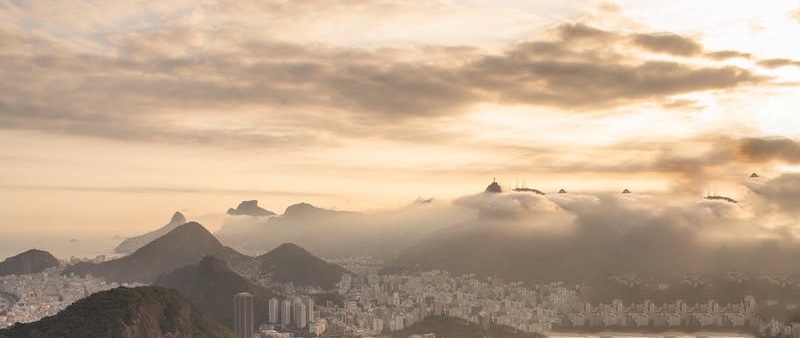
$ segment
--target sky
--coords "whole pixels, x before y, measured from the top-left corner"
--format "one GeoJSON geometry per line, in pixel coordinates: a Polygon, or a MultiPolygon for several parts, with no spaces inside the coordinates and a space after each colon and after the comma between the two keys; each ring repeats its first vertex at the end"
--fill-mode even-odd
{"type": "Polygon", "coordinates": [[[777,206],[800,196],[800,119],[795,117],[800,89],[800,2],[796,1],[655,1],[437,0],[415,1],[367,0],[265,0],[153,1],[0,0],[0,236],[69,232],[129,236],[163,225],[176,210],[217,230],[226,210],[242,200],[258,199],[261,206],[279,213],[288,205],[304,201],[328,209],[365,211],[398,208],[420,197],[449,201],[482,190],[494,177],[504,186],[524,184],[543,191],[610,192],[626,189],[681,198],[702,197],[711,187],[732,198],[744,199],[755,190],[743,182],[753,171],[764,177],[777,206]]]}

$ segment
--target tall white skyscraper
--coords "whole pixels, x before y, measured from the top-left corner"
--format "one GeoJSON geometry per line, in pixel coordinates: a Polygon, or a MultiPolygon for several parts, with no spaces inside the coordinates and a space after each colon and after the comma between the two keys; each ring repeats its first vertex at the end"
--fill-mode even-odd
{"type": "Polygon", "coordinates": [[[307,310],[307,318],[308,322],[313,322],[316,318],[315,319],[314,308],[315,304],[314,299],[310,298],[306,298],[308,299],[305,299],[305,303],[307,310]]]}
{"type": "Polygon", "coordinates": [[[281,303],[281,317],[280,324],[284,326],[289,326],[291,323],[292,313],[292,304],[288,299],[284,299],[281,303]]]}
{"type": "Polygon", "coordinates": [[[301,329],[306,327],[308,322],[307,319],[307,313],[308,315],[306,305],[299,301],[294,304],[294,310],[292,318],[295,327],[301,329]]]}
{"type": "Polygon", "coordinates": [[[234,330],[237,337],[244,338],[252,338],[254,334],[254,323],[253,300],[253,295],[249,293],[244,292],[234,295],[234,330]]]}
{"type": "Polygon", "coordinates": [[[280,302],[276,298],[272,298],[269,300],[268,307],[268,320],[270,324],[277,324],[279,320],[280,316],[279,315],[279,306],[280,302]]]}

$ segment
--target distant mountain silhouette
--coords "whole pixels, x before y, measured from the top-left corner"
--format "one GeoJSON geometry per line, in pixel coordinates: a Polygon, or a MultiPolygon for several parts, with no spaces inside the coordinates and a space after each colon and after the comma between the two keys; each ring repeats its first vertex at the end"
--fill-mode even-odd
{"type": "Polygon", "coordinates": [[[197,263],[206,256],[211,255],[219,258],[227,262],[242,261],[250,258],[228,247],[224,246],[200,224],[195,222],[190,222],[180,226],[163,236],[151,242],[128,256],[98,264],[86,263],[79,263],[65,269],[64,274],[75,273],[81,275],[89,274],[119,282],[135,282],[150,283],[161,275],[172,271],[177,268],[197,263]]]}
{"type": "Polygon", "coordinates": [[[546,195],[545,193],[537,189],[530,188],[526,187],[519,187],[521,188],[517,188],[513,189],[513,191],[518,192],[529,192],[534,193],[538,195],[546,195]]]}
{"type": "Polygon", "coordinates": [[[268,216],[277,215],[273,212],[262,208],[257,205],[258,201],[256,200],[251,200],[249,201],[243,201],[238,205],[236,209],[229,208],[226,214],[233,215],[261,216],[268,216]]]}
{"type": "Polygon", "coordinates": [[[502,189],[500,185],[495,181],[494,180],[491,184],[486,187],[485,192],[488,193],[501,193],[502,191],[502,189]]]}
{"type": "MultiPolygon", "coordinates": [[[[496,276],[536,284],[558,281],[595,284],[601,281],[606,281],[609,275],[636,272],[639,276],[675,277],[701,267],[693,258],[697,253],[694,246],[686,241],[679,229],[668,227],[640,227],[636,231],[622,234],[611,230],[614,225],[594,224],[571,236],[544,235],[539,229],[527,227],[524,221],[516,224],[502,219],[494,220],[485,219],[461,224],[435,232],[404,252],[394,261],[389,263],[383,272],[390,273],[407,269],[423,271],[437,269],[445,270],[457,275],[464,273],[476,273],[483,276],[496,276]]],[[[610,223],[617,221],[611,218],[610,223]]]]}
{"type": "Polygon", "coordinates": [[[343,212],[329,210],[317,207],[307,203],[301,203],[295,204],[287,207],[282,216],[282,217],[286,218],[309,217],[313,217],[330,215],[343,212]]]}
{"type": "Polygon", "coordinates": [[[706,196],[705,199],[712,200],[720,200],[725,201],[731,203],[738,203],[737,201],[731,198],[723,196],[715,195],[708,195],[710,196],[706,196]]]}
{"type": "Polygon", "coordinates": [[[139,236],[137,236],[126,239],[113,250],[117,253],[132,253],[145,245],[171,231],[177,227],[187,222],[185,216],[179,212],[175,212],[169,223],[158,229],[139,236]]]}
{"type": "Polygon", "coordinates": [[[267,253],[256,258],[260,263],[259,271],[263,275],[269,275],[273,281],[280,282],[290,282],[296,285],[318,286],[327,289],[331,289],[340,281],[342,276],[347,270],[337,265],[328,263],[323,260],[318,258],[299,246],[291,243],[285,243],[267,253]]]}
{"type": "Polygon", "coordinates": [[[79,300],[54,316],[44,318],[34,323],[17,324],[8,329],[0,330],[0,338],[58,337],[65,338],[235,338],[231,332],[201,313],[176,291],[157,287],[149,287],[129,288],[122,287],[115,289],[96,293],[84,299],[79,300]]]}
{"type": "Polygon", "coordinates": [[[628,302],[636,302],[648,299],[661,303],[680,298],[688,302],[702,302],[712,299],[722,302],[738,302],[746,295],[767,299],[783,299],[788,304],[800,303],[800,293],[779,283],[773,285],[759,279],[777,276],[800,276],[800,267],[795,263],[800,251],[796,241],[768,241],[743,245],[725,243],[715,246],[703,241],[684,225],[671,225],[662,219],[650,217],[638,219],[634,226],[623,227],[618,224],[632,214],[619,212],[611,218],[607,215],[607,207],[598,207],[596,211],[579,216],[568,233],[550,234],[530,225],[529,220],[520,221],[516,224],[502,220],[470,221],[435,232],[390,261],[381,273],[393,273],[407,271],[445,270],[452,274],[475,273],[481,276],[497,276],[512,281],[521,281],[533,285],[559,281],[569,284],[591,285],[591,290],[582,295],[589,301],[602,302],[618,299],[628,302]],[[638,279],[670,284],[671,288],[653,290],[624,282],[620,277],[634,276],[638,279]],[[748,275],[749,281],[740,285],[722,282],[732,270],[748,275]],[[703,287],[683,286],[684,277],[697,275],[710,282],[703,287]]]}
{"type": "Polygon", "coordinates": [[[58,260],[48,252],[36,249],[32,249],[6,259],[0,263],[0,276],[12,275],[18,275],[36,273],[40,272],[48,268],[58,266],[59,264],[58,260]]]}
{"type": "Polygon", "coordinates": [[[224,243],[252,255],[264,254],[266,248],[274,248],[283,243],[295,243],[323,257],[351,257],[361,255],[381,256],[383,257],[394,256],[437,229],[462,221],[471,216],[462,212],[443,219],[441,210],[449,207],[436,200],[429,200],[424,203],[412,202],[403,208],[367,213],[334,210],[321,208],[308,203],[299,203],[287,207],[284,213],[278,216],[266,218],[246,217],[226,217],[221,229],[214,234],[224,243]]]}
{"type": "Polygon", "coordinates": [[[354,231],[362,227],[367,221],[367,217],[362,213],[329,210],[317,207],[307,203],[299,203],[287,207],[282,215],[265,219],[251,219],[229,218],[225,220],[222,227],[216,234],[224,243],[235,246],[254,253],[263,253],[263,249],[274,247],[287,242],[295,242],[306,247],[310,247],[319,252],[323,252],[327,255],[337,255],[352,256],[354,247],[347,242],[361,242],[355,234],[362,234],[366,231],[354,231]],[[324,236],[309,236],[316,233],[324,236]]]}
{"type": "Polygon", "coordinates": [[[234,295],[240,292],[248,292],[254,295],[254,318],[268,318],[268,303],[269,299],[277,296],[268,289],[254,284],[230,269],[224,262],[212,256],[206,256],[198,264],[180,268],[157,279],[154,284],[178,290],[194,304],[218,322],[232,329],[233,325],[233,314],[231,310],[231,303],[234,295]]]}

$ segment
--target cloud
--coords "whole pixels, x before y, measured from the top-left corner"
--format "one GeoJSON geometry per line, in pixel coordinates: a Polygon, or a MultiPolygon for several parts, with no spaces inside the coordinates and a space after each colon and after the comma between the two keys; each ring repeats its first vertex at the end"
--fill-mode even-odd
{"type": "MultiPolygon", "coordinates": [[[[118,28],[99,17],[88,21],[94,26],[70,31],[67,38],[44,29],[32,34],[10,23],[0,26],[4,53],[0,54],[4,67],[0,83],[0,128],[51,132],[128,140],[199,143],[252,147],[318,147],[332,144],[332,140],[354,137],[377,137],[408,141],[424,135],[440,139],[454,136],[445,132],[435,136],[427,131],[438,122],[463,116],[476,105],[490,103],[555,107],[568,111],[606,110],[687,93],[732,89],[769,81],[752,70],[726,65],[702,65],[684,62],[654,60],[629,48],[632,43],[651,50],[681,55],[697,53],[703,49],[690,39],[672,34],[638,34],[631,40],[628,35],[581,24],[558,26],[553,31],[555,38],[536,37],[490,54],[479,46],[428,45],[375,48],[304,43],[278,39],[255,28],[255,19],[293,10],[276,3],[250,4],[227,9],[181,12],[172,7],[151,9],[162,18],[156,23],[145,20],[135,29],[118,28]]],[[[333,6],[353,6],[357,4],[348,2],[333,6]]]]}
{"type": "Polygon", "coordinates": [[[572,41],[584,39],[607,41],[615,40],[619,37],[617,34],[584,24],[580,23],[573,24],[564,24],[559,27],[559,31],[561,38],[565,41],[572,41]]]}
{"type": "Polygon", "coordinates": [[[687,99],[676,99],[665,102],[661,104],[662,107],[668,109],[685,110],[696,111],[700,110],[704,107],[696,101],[687,99]]]}
{"type": "Polygon", "coordinates": [[[706,68],[697,68],[675,62],[655,61],[648,61],[635,65],[626,65],[622,63],[598,63],[585,60],[571,62],[552,60],[537,60],[522,64],[512,59],[506,59],[497,64],[492,60],[480,66],[484,73],[478,73],[490,79],[485,85],[495,85],[502,80],[510,82],[511,78],[521,77],[531,79],[529,83],[522,83],[498,93],[501,98],[517,103],[541,104],[571,108],[601,107],[616,106],[651,98],[716,89],[734,88],[743,84],[760,81],[758,77],[749,71],[734,67],[706,68]]]}
{"type": "Polygon", "coordinates": [[[775,58],[773,59],[767,59],[758,61],[758,64],[763,67],[772,69],[777,68],[783,67],[792,66],[800,67],[800,61],[790,59],[780,58],[775,58]]]}
{"type": "MultiPolygon", "coordinates": [[[[475,220],[455,225],[442,232],[435,233],[405,254],[401,261],[430,268],[445,268],[458,271],[498,274],[525,281],[606,279],[609,275],[634,273],[643,277],[676,278],[689,273],[714,273],[736,268],[767,273],[778,271],[791,256],[760,257],[766,261],[735,261],[717,253],[721,247],[750,254],[762,244],[779,239],[795,245],[790,232],[772,230],[764,225],[764,220],[754,216],[748,205],[699,199],[682,200],[663,195],[617,194],[582,195],[562,194],[545,197],[569,208],[553,210],[527,210],[513,218],[480,217],[475,220]],[[537,267],[535,273],[520,270],[506,261],[524,261],[537,267]],[[549,226],[537,226],[541,220],[549,221],[549,226]],[[485,266],[476,266],[475,261],[490,262],[485,266]],[[778,259],[780,264],[764,265],[778,259]],[[564,213],[573,217],[553,217],[564,213]]],[[[509,202],[515,207],[518,195],[503,193],[462,197],[458,203],[467,207],[492,210],[500,199],[509,202]]]]}
{"type": "Polygon", "coordinates": [[[214,194],[237,195],[266,195],[289,196],[332,196],[330,194],[308,191],[308,192],[269,190],[243,189],[205,188],[173,187],[131,186],[113,186],[109,187],[95,186],[60,186],[0,184],[3,189],[19,190],[62,191],[97,192],[120,193],[152,194],[156,193],[173,194],[214,194]]]}
{"type": "MultiPolygon", "coordinates": [[[[800,143],[796,139],[764,137],[731,138],[727,136],[711,134],[676,140],[650,140],[632,139],[606,146],[572,150],[573,159],[559,158],[547,149],[518,147],[517,151],[521,154],[513,163],[502,166],[503,170],[540,175],[549,175],[557,173],[571,177],[586,176],[621,182],[640,180],[650,184],[654,180],[661,180],[670,193],[686,196],[697,196],[705,192],[706,187],[724,182],[737,182],[753,173],[765,170],[775,164],[800,164],[800,143]]],[[[746,197],[741,195],[744,191],[732,190],[729,186],[725,188],[726,196],[738,199],[746,197]]]]}
{"type": "Polygon", "coordinates": [[[794,173],[786,173],[774,178],[765,181],[759,180],[754,180],[746,181],[745,184],[755,193],[765,197],[769,202],[777,204],[783,212],[795,215],[800,211],[800,174],[794,173]]]}
{"type": "Polygon", "coordinates": [[[752,57],[752,54],[738,51],[730,50],[720,51],[710,52],[706,53],[706,56],[712,59],[717,60],[724,60],[734,58],[743,58],[748,59],[752,57]]]}
{"type": "Polygon", "coordinates": [[[736,150],[741,159],[752,162],[767,162],[777,160],[789,163],[796,163],[800,162],[800,143],[794,140],[786,138],[745,138],[740,140],[736,150]]]}
{"type": "Polygon", "coordinates": [[[693,56],[699,54],[703,51],[703,47],[695,41],[689,38],[674,34],[668,33],[664,34],[638,34],[633,36],[633,43],[638,46],[653,52],[671,54],[681,56],[693,56]]]}
{"type": "Polygon", "coordinates": [[[568,193],[561,193],[559,194],[548,194],[547,198],[560,207],[567,210],[583,210],[598,205],[600,202],[600,198],[592,195],[568,193]]]}
{"type": "Polygon", "coordinates": [[[469,208],[477,211],[479,217],[489,219],[518,218],[528,215],[546,212],[554,212],[560,209],[559,207],[543,196],[531,193],[480,193],[480,194],[464,196],[459,198],[454,201],[455,205],[469,208]]]}

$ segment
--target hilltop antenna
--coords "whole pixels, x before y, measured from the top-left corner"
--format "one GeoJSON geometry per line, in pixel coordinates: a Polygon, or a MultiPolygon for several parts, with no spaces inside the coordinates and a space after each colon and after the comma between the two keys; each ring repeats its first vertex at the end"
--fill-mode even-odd
{"type": "Polygon", "coordinates": [[[526,177],[527,176],[523,175],[523,188],[527,188],[526,183],[526,177]]]}
{"type": "Polygon", "coordinates": [[[515,189],[519,189],[519,182],[518,175],[519,174],[515,175],[515,189]]]}

